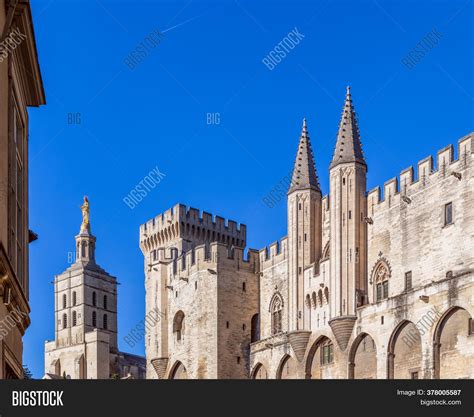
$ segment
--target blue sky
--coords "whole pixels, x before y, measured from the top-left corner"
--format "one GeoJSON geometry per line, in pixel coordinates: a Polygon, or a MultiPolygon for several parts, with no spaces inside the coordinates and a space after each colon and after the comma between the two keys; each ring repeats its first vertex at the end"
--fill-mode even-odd
{"type": "Polygon", "coordinates": [[[119,279],[119,348],[144,355],[143,344],[131,350],[121,339],[144,315],[144,285],[143,258],[138,246],[139,225],[179,202],[247,224],[248,246],[259,249],[286,235],[286,206],[284,201],[269,209],[261,200],[292,168],[302,120],[306,116],[323,193],[328,193],[328,170],[347,84],[351,85],[369,171],[367,187],[372,188],[473,130],[473,69],[472,2],[464,0],[428,1],[339,0],[305,1],[94,1],[31,0],[39,55],[48,105],[30,111],[30,228],[39,234],[39,240],[30,245],[30,295],[32,323],[25,336],[24,362],[38,378],[44,373],[44,340],[54,339],[54,303],[52,279],[68,267],[68,252],[72,252],[81,221],[80,206],[83,194],[90,196],[92,232],[97,236],[97,263],[119,279]],[[123,199],[155,166],[167,176],[134,210],[124,204],[123,199]],[[273,70],[269,70],[261,61],[295,27],[304,37],[273,70]],[[163,35],[161,42],[132,70],[123,62],[145,37],[158,29],[163,35]],[[411,70],[401,62],[432,30],[442,37],[411,70]],[[207,113],[219,113],[219,124],[207,124],[207,113]],[[80,113],[80,124],[68,124],[69,113],[80,113]]]}

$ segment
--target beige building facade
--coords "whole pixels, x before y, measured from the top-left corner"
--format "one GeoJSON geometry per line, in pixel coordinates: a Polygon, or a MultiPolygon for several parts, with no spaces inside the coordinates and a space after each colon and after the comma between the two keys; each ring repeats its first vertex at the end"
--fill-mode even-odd
{"type": "Polygon", "coordinates": [[[29,290],[29,243],[37,238],[29,229],[28,210],[28,160],[29,134],[28,107],[35,107],[45,104],[45,98],[35,42],[35,38],[29,1],[0,1],[0,379],[17,379],[23,377],[23,336],[30,323],[29,290]]]}
{"type": "Polygon", "coordinates": [[[56,276],[54,280],[55,312],[55,340],[45,342],[45,379],[97,379],[122,378],[143,379],[145,375],[145,361],[142,357],[118,351],[117,338],[117,280],[98,265],[95,258],[96,238],[91,232],[89,217],[89,203],[86,196],[82,205],[83,221],[79,233],[76,237],[76,253],[75,262],[64,272],[56,276]]]}
{"type": "Polygon", "coordinates": [[[140,229],[140,246],[145,258],[146,312],[158,309],[164,319],[146,334],[147,378],[224,378],[295,379],[474,378],[474,172],[473,167],[474,133],[459,139],[456,149],[450,145],[386,182],[382,189],[366,190],[368,164],[364,157],[352,97],[348,87],[329,173],[329,195],[322,195],[313,156],[307,125],[303,122],[288,198],[288,235],[261,251],[248,250],[245,256],[246,227],[199,210],[178,205],[142,225],[140,229]]]}

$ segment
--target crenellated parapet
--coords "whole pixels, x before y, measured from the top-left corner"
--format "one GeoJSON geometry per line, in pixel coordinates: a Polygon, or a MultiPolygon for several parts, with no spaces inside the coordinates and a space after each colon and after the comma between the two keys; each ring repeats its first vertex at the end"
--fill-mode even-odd
{"type": "Polygon", "coordinates": [[[285,235],[280,241],[275,241],[268,246],[258,251],[261,266],[262,270],[272,266],[279,263],[287,258],[288,254],[288,239],[285,235]]]}
{"type": "Polygon", "coordinates": [[[212,274],[218,274],[220,268],[233,269],[237,271],[242,270],[248,271],[254,273],[258,271],[259,263],[258,251],[249,248],[247,252],[242,248],[231,248],[219,242],[214,242],[209,245],[200,245],[178,255],[176,252],[168,252],[169,257],[164,260],[167,265],[167,275],[171,280],[176,279],[185,279],[193,274],[203,270],[207,270],[212,274]]]}
{"type": "Polygon", "coordinates": [[[180,240],[185,241],[178,247],[185,250],[203,243],[219,242],[228,246],[239,247],[246,247],[246,226],[219,216],[215,216],[207,212],[201,212],[200,210],[190,207],[189,208],[182,204],[178,204],[140,226],[140,247],[144,253],[161,247],[165,247],[176,244],[180,240]]]}
{"type": "Polygon", "coordinates": [[[416,167],[411,166],[401,172],[399,177],[395,177],[385,182],[383,188],[383,196],[380,187],[376,187],[368,192],[368,217],[373,216],[380,209],[384,209],[401,203],[411,204],[411,197],[449,177],[454,177],[462,181],[462,173],[471,163],[474,150],[474,133],[470,133],[458,141],[458,158],[454,159],[454,146],[450,145],[438,151],[436,157],[429,156],[419,161],[416,167]]]}

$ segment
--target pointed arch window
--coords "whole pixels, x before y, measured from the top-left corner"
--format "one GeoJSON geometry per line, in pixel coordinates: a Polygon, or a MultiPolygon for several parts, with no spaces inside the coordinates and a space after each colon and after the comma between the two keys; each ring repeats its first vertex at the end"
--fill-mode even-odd
{"type": "Polygon", "coordinates": [[[379,261],[375,268],[373,273],[372,280],[375,286],[375,298],[377,302],[388,298],[389,290],[389,286],[390,270],[388,266],[385,261],[379,261]]]}
{"type": "Polygon", "coordinates": [[[64,310],[67,306],[67,298],[66,294],[63,294],[63,298],[62,296],[63,302],[63,308],[64,310]]]}
{"type": "Polygon", "coordinates": [[[66,329],[67,327],[67,314],[63,314],[63,329],[66,329]]]}
{"type": "Polygon", "coordinates": [[[272,299],[270,308],[271,316],[271,326],[272,334],[276,334],[282,332],[282,320],[283,300],[279,294],[275,294],[272,299]]]}
{"type": "Polygon", "coordinates": [[[103,298],[103,308],[106,309],[107,309],[108,302],[107,297],[107,295],[104,295],[103,298]]]}
{"type": "Polygon", "coordinates": [[[72,296],[72,305],[75,306],[76,306],[77,302],[77,295],[75,291],[73,291],[72,296]]]}
{"type": "Polygon", "coordinates": [[[107,330],[108,328],[108,318],[107,314],[104,314],[103,319],[103,329],[107,330]]]}
{"type": "Polygon", "coordinates": [[[92,313],[92,325],[95,329],[97,326],[97,315],[95,311],[93,312],[92,313]]]}
{"type": "Polygon", "coordinates": [[[95,307],[97,304],[97,296],[95,290],[92,294],[92,305],[95,307]]]}
{"type": "Polygon", "coordinates": [[[76,326],[77,324],[77,315],[76,311],[73,311],[72,314],[72,326],[76,326]]]}

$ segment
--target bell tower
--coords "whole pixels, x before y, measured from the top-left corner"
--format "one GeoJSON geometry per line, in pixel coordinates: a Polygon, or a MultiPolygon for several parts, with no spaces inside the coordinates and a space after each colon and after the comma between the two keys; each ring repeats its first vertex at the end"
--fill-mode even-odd
{"type": "Polygon", "coordinates": [[[319,260],[321,256],[321,241],[322,237],[321,224],[321,210],[322,198],[318,179],[315,167],[311,145],[306,123],[306,119],[304,119],[294,166],[292,181],[288,193],[287,201],[288,215],[289,274],[289,331],[303,330],[310,325],[304,322],[304,269],[319,260]]]}
{"type": "Polygon", "coordinates": [[[366,190],[366,179],[367,167],[362,150],[358,125],[349,87],[347,87],[346,97],[338,132],[334,154],[330,167],[330,218],[331,222],[330,237],[330,259],[331,271],[330,304],[331,318],[330,325],[342,350],[346,348],[356,317],[356,309],[363,299],[367,288],[366,280],[367,268],[367,226],[365,220],[367,215],[366,190]]]}
{"type": "Polygon", "coordinates": [[[55,340],[45,343],[45,374],[75,379],[96,379],[109,378],[111,374],[116,372],[114,358],[118,353],[117,336],[117,285],[116,278],[110,275],[95,262],[95,248],[96,238],[92,235],[89,219],[89,200],[85,197],[81,207],[82,215],[82,222],[79,233],[76,237],[76,260],[69,268],[54,278],[55,306],[55,340]]]}

